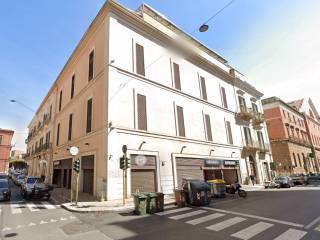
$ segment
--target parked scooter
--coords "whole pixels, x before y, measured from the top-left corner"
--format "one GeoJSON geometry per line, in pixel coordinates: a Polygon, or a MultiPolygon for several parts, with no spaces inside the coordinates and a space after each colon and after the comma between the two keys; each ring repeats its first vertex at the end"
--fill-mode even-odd
{"type": "Polygon", "coordinates": [[[229,186],[226,186],[226,192],[230,194],[234,194],[238,193],[239,196],[243,198],[246,198],[247,196],[247,192],[245,190],[241,189],[242,187],[238,182],[236,183],[234,183],[229,186]]]}

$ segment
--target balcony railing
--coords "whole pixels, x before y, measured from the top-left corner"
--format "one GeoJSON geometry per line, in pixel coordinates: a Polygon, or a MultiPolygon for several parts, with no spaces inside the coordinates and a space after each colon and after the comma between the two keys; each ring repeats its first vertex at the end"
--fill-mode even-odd
{"type": "Polygon", "coordinates": [[[240,106],[240,111],[235,115],[237,115],[237,119],[238,118],[245,121],[250,121],[254,116],[254,114],[251,108],[247,108],[243,106],[240,106]]]}
{"type": "Polygon", "coordinates": [[[247,142],[243,147],[244,149],[251,150],[258,150],[259,148],[259,143],[256,141],[250,141],[252,142],[247,142]]]}
{"type": "Polygon", "coordinates": [[[262,143],[260,144],[259,145],[259,151],[262,152],[270,152],[270,145],[266,143],[262,143]]]}
{"type": "Polygon", "coordinates": [[[257,112],[255,112],[252,120],[253,125],[254,125],[258,126],[264,122],[265,122],[265,119],[264,114],[257,112]]]}
{"type": "Polygon", "coordinates": [[[52,148],[52,143],[47,143],[43,144],[36,148],[34,152],[36,154],[41,152],[45,150],[48,150],[52,148]]]}

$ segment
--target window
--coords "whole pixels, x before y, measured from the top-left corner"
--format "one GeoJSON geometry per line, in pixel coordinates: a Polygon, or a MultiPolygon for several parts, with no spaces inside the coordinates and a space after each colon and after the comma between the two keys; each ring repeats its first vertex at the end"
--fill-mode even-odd
{"type": "Polygon", "coordinates": [[[94,76],[94,50],[92,50],[89,55],[89,66],[88,77],[88,81],[92,80],[94,76]]]}
{"type": "Polygon", "coordinates": [[[90,133],[92,130],[92,99],[89,99],[87,102],[87,120],[86,129],[86,133],[90,133]]]}
{"type": "Polygon", "coordinates": [[[72,126],[73,118],[73,114],[70,114],[69,117],[69,122],[68,137],[68,141],[71,141],[72,135],[72,126]]]}
{"type": "Polygon", "coordinates": [[[138,94],[137,97],[137,106],[138,124],[138,129],[141,130],[147,130],[147,120],[146,103],[146,96],[138,94]]]}
{"type": "Polygon", "coordinates": [[[259,113],[258,108],[256,103],[252,103],[252,108],[254,113],[258,113],[258,111],[259,113]]]}
{"type": "Polygon", "coordinates": [[[61,111],[62,103],[62,95],[63,93],[61,89],[59,99],[59,111],[61,111]]]}
{"type": "Polygon", "coordinates": [[[288,124],[284,125],[286,126],[288,137],[290,136],[289,125],[288,124]]]}
{"type": "Polygon", "coordinates": [[[185,136],[185,130],[184,119],[183,108],[179,106],[176,107],[177,112],[177,116],[178,128],[178,136],[186,137],[185,136]]]}
{"type": "Polygon", "coordinates": [[[173,63],[173,67],[174,79],[174,88],[180,90],[181,90],[180,74],[179,65],[175,63],[173,63]]]}
{"type": "Polygon", "coordinates": [[[224,87],[221,87],[222,102],[223,107],[227,109],[228,109],[228,105],[227,100],[225,89],[224,87]]]}
{"type": "Polygon", "coordinates": [[[210,116],[207,114],[205,114],[205,126],[207,139],[208,141],[212,141],[213,140],[212,137],[212,132],[211,127],[210,116]]]}
{"type": "Polygon", "coordinates": [[[257,135],[259,143],[259,146],[262,148],[264,148],[265,144],[264,142],[263,133],[261,131],[257,131],[257,135]]]}
{"type": "Polygon", "coordinates": [[[60,131],[60,122],[57,126],[57,134],[56,145],[58,146],[59,145],[60,131]]]}
{"type": "Polygon", "coordinates": [[[242,111],[246,111],[247,110],[246,105],[245,99],[241,96],[238,96],[239,104],[241,112],[242,111]]]}
{"type": "Polygon", "coordinates": [[[246,145],[248,146],[252,146],[253,144],[251,133],[251,131],[248,127],[244,127],[244,132],[246,145]]]}
{"type": "Polygon", "coordinates": [[[75,75],[73,75],[71,81],[71,96],[70,94],[71,98],[72,100],[74,95],[75,80],[75,75]]]}
{"type": "Polygon", "coordinates": [[[204,77],[200,77],[200,82],[201,92],[202,98],[203,100],[207,100],[207,95],[206,88],[205,79],[204,77]]]}
{"type": "Polygon", "coordinates": [[[233,137],[232,132],[231,125],[229,121],[226,121],[226,128],[227,140],[229,144],[233,144],[233,137]]]}
{"type": "Polygon", "coordinates": [[[145,71],[144,54],[144,47],[136,43],[136,73],[141,75],[144,76],[145,76],[145,71]]]}
{"type": "Polygon", "coordinates": [[[41,137],[39,143],[39,147],[42,147],[43,145],[43,137],[41,137]]]}
{"type": "Polygon", "coordinates": [[[45,142],[47,146],[50,142],[50,133],[51,135],[50,131],[46,133],[46,137],[45,142]]]}
{"type": "Polygon", "coordinates": [[[297,164],[296,156],[294,152],[293,155],[294,164],[297,168],[298,165],[297,164]]]}
{"type": "Polygon", "coordinates": [[[301,167],[303,167],[302,161],[301,160],[299,152],[297,155],[298,157],[299,162],[301,167]]]}
{"type": "Polygon", "coordinates": [[[283,111],[283,117],[286,118],[286,115],[285,110],[281,110],[283,111]]]}
{"type": "Polygon", "coordinates": [[[1,135],[0,135],[0,146],[2,143],[3,136],[1,135]]]}
{"type": "Polygon", "coordinates": [[[52,105],[50,105],[49,116],[50,120],[52,116],[52,105]]]}

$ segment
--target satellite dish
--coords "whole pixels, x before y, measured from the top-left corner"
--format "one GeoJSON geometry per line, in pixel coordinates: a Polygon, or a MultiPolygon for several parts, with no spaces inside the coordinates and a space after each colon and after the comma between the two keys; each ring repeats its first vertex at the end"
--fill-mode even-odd
{"type": "Polygon", "coordinates": [[[74,146],[72,146],[69,151],[72,156],[76,156],[79,152],[79,151],[78,147],[74,146]]]}

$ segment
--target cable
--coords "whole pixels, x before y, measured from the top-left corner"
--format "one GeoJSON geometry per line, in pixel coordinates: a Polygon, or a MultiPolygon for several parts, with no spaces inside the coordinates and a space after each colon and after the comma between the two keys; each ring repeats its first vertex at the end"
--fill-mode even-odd
{"type": "Polygon", "coordinates": [[[210,21],[214,18],[224,10],[236,1],[234,0],[232,0],[222,8],[219,10],[206,21],[202,24],[204,24],[208,23],[210,21]]]}

